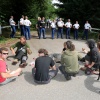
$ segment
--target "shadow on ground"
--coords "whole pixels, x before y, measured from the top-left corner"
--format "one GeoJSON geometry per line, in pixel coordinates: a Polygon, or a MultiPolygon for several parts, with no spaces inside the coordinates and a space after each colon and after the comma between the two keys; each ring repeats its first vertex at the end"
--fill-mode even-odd
{"type": "MultiPolygon", "coordinates": [[[[100,84],[100,81],[95,80],[97,79],[97,77],[87,76],[87,78],[85,79],[84,84],[87,89],[98,94],[100,94],[100,88],[98,88],[98,86],[94,86],[94,84],[98,83],[99,82],[99,84],[100,84]]],[[[100,85],[99,86],[100,86],[100,85]]]]}

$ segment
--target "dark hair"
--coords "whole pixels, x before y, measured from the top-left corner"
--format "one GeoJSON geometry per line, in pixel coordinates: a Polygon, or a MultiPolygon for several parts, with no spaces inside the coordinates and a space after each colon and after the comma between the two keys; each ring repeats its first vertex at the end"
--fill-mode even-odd
{"type": "Polygon", "coordinates": [[[72,48],[71,47],[72,41],[67,41],[66,44],[68,49],[72,48]]]}
{"type": "Polygon", "coordinates": [[[45,49],[39,49],[38,53],[44,53],[45,56],[48,55],[48,51],[45,49]]]}
{"type": "Polygon", "coordinates": [[[94,47],[95,45],[95,40],[93,39],[88,39],[86,43],[89,47],[90,49],[94,47]]]}
{"type": "Polygon", "coordinates": [[[4,47],[0,48],[0,53],[2,53],[2,51],[8,51],[8,49],[4,47]]]}
{"type": "Polygon", "coordinates": [[[72,44],[71,45],[70,51],[74,51],[75,50],[75,46],[76,45],[72,44]]]}

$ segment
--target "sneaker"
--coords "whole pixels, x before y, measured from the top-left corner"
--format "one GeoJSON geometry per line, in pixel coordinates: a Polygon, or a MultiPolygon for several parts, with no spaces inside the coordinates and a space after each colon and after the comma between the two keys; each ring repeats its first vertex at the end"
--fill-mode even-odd
{"type": "Polygon", "coordinates": [[[14,62],[13,60],[12,65],[16,65],[18,63],[18,59],[14,59],[14,62]]]}

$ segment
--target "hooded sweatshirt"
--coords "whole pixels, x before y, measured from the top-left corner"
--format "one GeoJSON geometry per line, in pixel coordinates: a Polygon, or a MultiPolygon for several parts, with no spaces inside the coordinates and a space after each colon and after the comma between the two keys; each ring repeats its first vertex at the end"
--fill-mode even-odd
{"type": "Polygon", "coordinates": [[[78,59],[81,59],[82,58],[81,55],[77,54],[79,53],[75,51],[66,50],[62,55],[61,58],[61,62],[62,66],[66,67],[65,68],[65,71],[68,73],[77,73],[79,70],[79,66],[78,59]]]}
{"type": "Polygon", "coordinates": [[[89,57],[90,55],[90,60],[91,64],[93,62],[95,62],[95,64],[100,64],[100,54],[98,49],[95,45],[95,41],[93,39],[89,39],[87,42],[87,44],[90,49],[90,50],[87,54],[89,57]]]}

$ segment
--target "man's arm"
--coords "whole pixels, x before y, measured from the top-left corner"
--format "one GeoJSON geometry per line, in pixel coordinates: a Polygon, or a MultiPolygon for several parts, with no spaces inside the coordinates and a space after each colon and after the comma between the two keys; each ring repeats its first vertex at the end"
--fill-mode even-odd
{"type": "Polygon", "coordinates": [[[11,50],[13,55],[16,55],[14,48],[16,48],[18,44],[19,43],[16,43],[10,47],[10,51],[11,50]]]}

